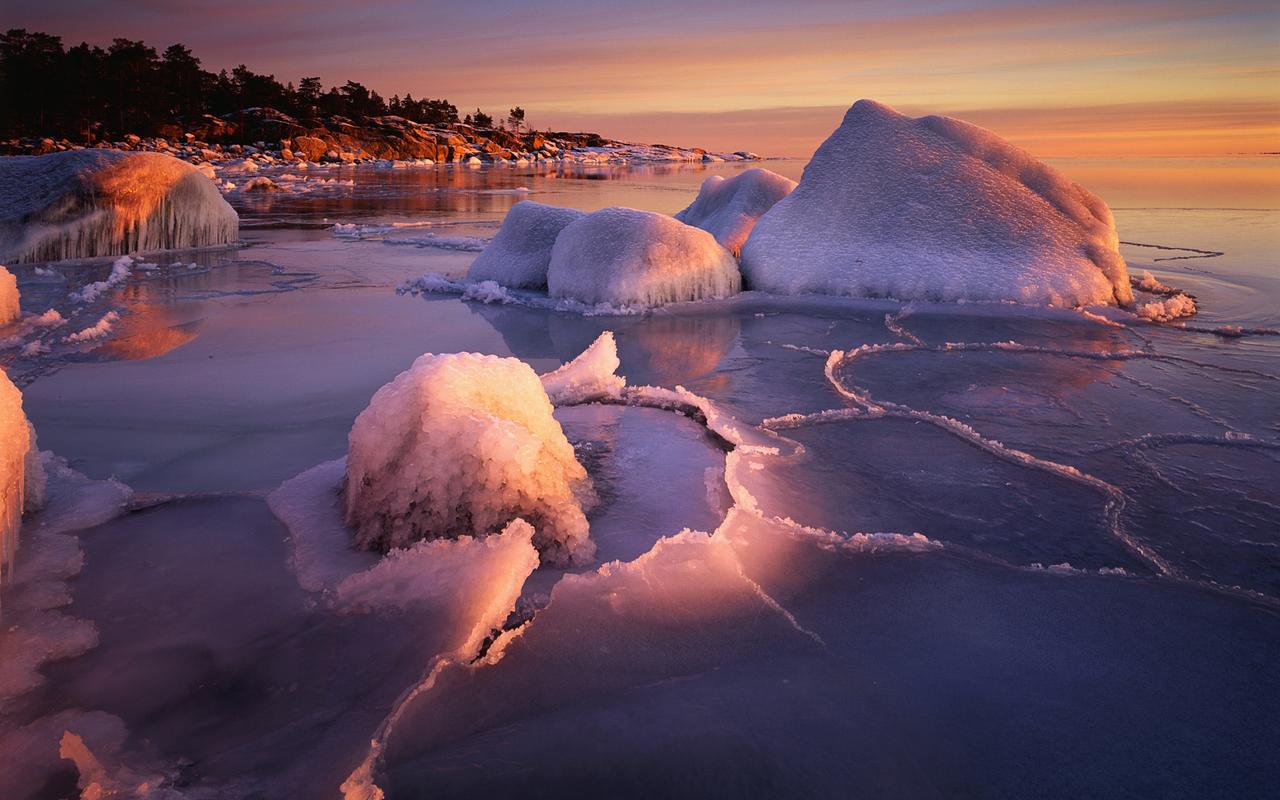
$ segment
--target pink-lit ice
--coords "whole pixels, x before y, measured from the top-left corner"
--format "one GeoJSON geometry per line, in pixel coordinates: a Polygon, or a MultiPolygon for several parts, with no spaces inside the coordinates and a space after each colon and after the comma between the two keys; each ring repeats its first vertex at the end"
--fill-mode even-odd
{"type": "Polygon", "coordinates": [[[678,220],[710,232],[718,242],[736,256],[740,251],[756,223],[766,212],[795,189],[796,182],[763,168],[753,168],[727,179],[717,175],[709,177],[704,181],[694,202],[674,216],[678,220]]]}
{"type": "Polygon", "coordinates": [[[503,286],[519,288],[538,288],[545,287],[553,247],[560,232],[568,225],[583,216],[583,212],[574,209],[557,207],[528,201],[521,201],[513,206],[507,214],[498,233],[475,260],[469,270],[467,277],[474,281],[492,280],[503,286]]]}

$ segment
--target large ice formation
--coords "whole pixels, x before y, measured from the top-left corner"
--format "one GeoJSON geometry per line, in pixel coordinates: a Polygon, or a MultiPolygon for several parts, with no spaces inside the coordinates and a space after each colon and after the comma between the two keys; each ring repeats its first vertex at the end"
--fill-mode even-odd
{"type": "Polygon", "coordinates": [[[574,299],[585,303],[621,306],[655,306],[670,302],[726,297],[737,292],[742,284],[735,259],[707,232],[661,214],[625,208],[607,208],[586,215],[564,228],[553,247],[548,276],[548,291],[553,297],[574,299]]]}
{"type": "Polygon", "coordinates": [[[0,260],[29,261],[108,256],[134,252],[224,244],[237,240],[239,218],[211,181],[195,167],[166,154],[89,149],[0,159],[0,260]]]}
{"type": "Polygon", "coordinates": [[[4,582],[5,570],[11,570],[24,511],[39,506],[43,500],[44,473],[36,445],[35,432],[24,414],[22,393],[12,383],[4,372],[0,369],[0,583],[4,582]]]}
{"type": "Polygon", "coordinates": [[[6,325],[17,320],[20,316],[19,293],[15,276],[0,264],[0,326],[6,325]]]}
{"type": "Polygon", "coordinates": [[[848,111],[840,127],[823,143],[807,166],[798,187],[760,219],[742,250],[742,273],[749,287],[779,293],[822,293],[929,300],[1010,301],[1067,306],[1100,303],[1131,303],[1132,295],[1111,212],[1102,200],[991,132],[951,118],[936,116],[910,118],[874,101],[860,100],[848,111]]]}
{"type": "Polygon", "coordinates": [[[492,280],[503,286],[522,288],[541,288],[546,286],[552,249],[561,230],[584,214],[580,211],[527,201],[521,201],[512,207],[505,218],[498,233],[471,265],[467,277],[475,281],[492,280]]]}
{"type": "Polygon", "coordinates": [[[425,354],[379,391],[356,420],[350,434],[344,505],[346,523],[354,528],[357,546],[381,550],[408,546],[417,540],[498,533],[515,517],[523,518],[537,530],[533,541],[545,562],[560,564],[587,561],[594,553],[582,504],[592,497],[589,480],[555,418],[542,383],[531,368],[516,359],[466,353],[442,355],[425,354]]]}
{"type": "Polygon", "coordinates": [[[710,232],[718,242],[736,256],[740,251],[756,223],[766,212],[795,189],[796,182],[766,169],[753,168],[727,179],[720,176],[711,176],[704,181],[697,196],[691,205],[675,215],[676,219],[710,232]]]}

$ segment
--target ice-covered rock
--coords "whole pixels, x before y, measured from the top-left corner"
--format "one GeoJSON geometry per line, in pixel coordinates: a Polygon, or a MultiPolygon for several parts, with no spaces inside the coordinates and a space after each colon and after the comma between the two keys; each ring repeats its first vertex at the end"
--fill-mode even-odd
{"type": "Polygon", "coordinates": [[[533,541],[545,562],[563,564],[588,560],[594,552],[582,506],[592,498],[589,480],[552,413],[552,406],[536,373],[523,362],[509,358],[466,353],[442,355],[426,354],[377,392],[350,432],[343,514],[360,547],[382,550],[407,546],[418,540],[498,533],[514,518],[523,518],[537,530],[533,541]]]}
{"type": "Polygon", "coordinates": [[[19,293],[15,276],[0,264],[0,326],[4,326],[17,320],[20,316],[19,293]]]}
{"type": "Polygon", "coordinates": [[[711,176],[704,181],[697,196],[691,205],[675,215],[676,219],[710,232],[718,242],[736,256],[740,251],[756,223],[766,212],[795,189],[796,182],[774,172],[761,168],[753,168],[727,179],[720,176],[711,176]]]}
{"type": "Polygon", "coordinates": [[[548,269],[554,244],[561,230],[582,216],[583,212],[574,209],[557,207],[528,201],[521,201],[512,207],[505,218],[498,233],[473,263],[468,272],[468,278],[475,281],[492,280],[504,286],[520,288],[541,288],[546,286],[548,269]]]}
{"type": "Polygon", "coordinates": [[[1102,200],[991,132],[951,118],[936,116],[911,118],[870,100],[860,100],[848,111],[840,127],[823,143],[807,166],[798,187],[760,219],[742,250],[742,273],[749,287],[777,293],[821,293],[928,300],[1008,301],[1068,306],[1098,303],[1131,303],[1132,295],[1111,212],[1102,200]]]}
{"type": "Polygon", "coordinates": [[[22,393],[12,383],[4,372],[0,369],[0,583],[4,582],[7,570],[11,572],[24,510],[40,506],[43,496],[44,474],[36,446],[35,434],[24,413],[22,393]]]}
{"type": "Polygon", "coordinates": [[[621,306],[656,306],[671,302],[725,297],[738,292],[742,282],[734,257],[718,243],[710,233],[661,214],[625,208],[607,208],[586,215],[564,228],[555,242],[548,273],[549,295],[588,303],[621,306]]]}
{"type": "Polygon", "coordinates": [[[29,261],[106,256],[135,252],[233,243],[238,238],[238,218],[211,181],[196,168],[167,154],[88,149],[43,155],[0,159],[0,260],[29,261]]]}

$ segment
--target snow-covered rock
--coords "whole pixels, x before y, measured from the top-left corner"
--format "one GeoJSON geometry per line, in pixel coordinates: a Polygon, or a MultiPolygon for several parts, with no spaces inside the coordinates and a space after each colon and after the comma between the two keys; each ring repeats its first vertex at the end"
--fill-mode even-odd
{"type": "Polygon", "coordinates": [[[357,547],[381,550],[405,547],[418,540],[498,533],[517,516],[535,527],[534,543],[546,563],[579,563],[590,559],[594,552],[582,506],[593,498],[588,478],[552,412],[552,406],[536,373],[520,360],[468,353],[441,355],[426,354],[377,392],[351,428],[343,504],[346,523],[354,529],[357,547]]]}
{"type": "Polygon", "coordinates": [[[17,320],[20,316],[19,293],[15,276],[0,264],[0,326],[4,326],[17,320]]]}
{"type": "Polygon", "coordinates": [[[6,570],[11,570],[24,511],[39,507],[43,500],[44,473],[36,445],[35,432],[24,414],[22,393],[12,383],[4,372],[0,369],[0,584],[5,580],[6,570]]]}
{"type": "Polygon", "coordinates": [[[840,127],[823,143],[807,166],[798,187],[761,218],[743,248],[741,262],[744,279],[751,288],[787,294],[808,292],[930,300],[1014,301],[1028,304],[1069,306],[1097,303],[1131,303],[1132,295],[1111,212],[1102,200],[991,132],[951,118],[936,116],[910,118],[874,101],[860,100],[848,111],[840,127]]]}
{"type": "Polygon", "coordinates": [[[0,260],[29,261],[106,256],[143,251],[226,244],[238,238],[238,217],[207,177],[189,164],[166,154],[87,149],[41,155],[0,159],[0,260]]]}
{"type": "Polygon", "coordinates": [[[625,208],[607,208],[588,214],[564,228],[555,242],[548,273],[549,295],[594,304],[621,306],[656,306],[671,302],[726,297],[739,291],[742,282],[734,257],[718,243],[710,233],[661,214],[625,208]]]}
{"type": "Polygon", "coordinates": [[[675,215],[676,219],[710,232],[718,242],[736,256],[740,251],[759,218],[796,188],[796,182],[764,168],[753,168],[727,179],[720,176],[711,176],[704,181],[697,196],[691,205],[675,215]]]}
{"type": "Polygon", "coordinates": [[[583,212],[574,209],[557,207],[529,201],[521,201],[513,206],[506,216],[498,233],[472,264],[467,277],[474,281],[492,280],[504,286],[520,288],[541,288],[546,286],[551,253],[557,237],[565,227],[582,216],[583,212]]]}

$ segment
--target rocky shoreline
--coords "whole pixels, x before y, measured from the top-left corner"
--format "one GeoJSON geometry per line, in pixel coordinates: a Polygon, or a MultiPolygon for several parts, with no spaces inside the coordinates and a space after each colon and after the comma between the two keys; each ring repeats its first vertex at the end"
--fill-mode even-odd
{"type": "Polygon", "coordinates": [[[0,141],[0,153],[7,155],[35,155],[91,147],[120,150],[163,152],[196,164],[248,158],[264,164],[297,162],[352,163],[383,161],[415,163],[512,164],[567,161],[592,163],[757,161],[762,157],[746,151],[727,153],[657,144],[637,144],[608,139],[593,133],[514,131],[501,128],[482,128],[462,123],[429,125],[394,116],[351,118],[337,116],[302,120],[269,108],[251,108],[220,117],[209,115],[163,126],[158,137],[125,136],[122,141],[103,141],[88,145],[63,139],[31,138],[0,141]]]}

